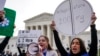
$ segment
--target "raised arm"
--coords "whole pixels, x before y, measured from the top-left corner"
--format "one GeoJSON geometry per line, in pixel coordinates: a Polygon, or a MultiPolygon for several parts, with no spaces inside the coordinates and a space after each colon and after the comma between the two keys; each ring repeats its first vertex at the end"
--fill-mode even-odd
{"type": "Polygon", "coordinates": [[[53,30],[55,43],[57,48],[59,51],[61,55],[62,56],[67,56],[68,54],[62,45],[62,44],[58,35],[58,32],[55,30],[54,25],[55,27],[54,20],[51,25],[51,26],[53,30]]]}
{"type": "Polygon", "coordinates": [[[21,51],[20,47],[17,47],[18,51],[20,56],[24,56],[23,55],[21,51]]]}
{"type": "Polygon", "coordinates": [[[8,43],[10,38],[12,38],[10,36],[6,36],[2,42],[1,41],[0,48],[0,53],[2,53],[5,48],[6,47],[8,43]]]}
{"type": "Polygon", "coordinates": [[[68,54],[62,45],[62,44],[58,35],[58,32],[55,30],[53,30],[55,43],[56,43],[56,47],[57,47],[62,56],[67,56],[68,54]]]}
{"type": "Polygon", "coordinates": [[[95,23],[94,25],[96,18],[95,13],[93,13],[91,27],[90,25],[91,29],[91,42],[89,54],[91,56],[97,56],[97,31],[95,27],[95,23]]]}

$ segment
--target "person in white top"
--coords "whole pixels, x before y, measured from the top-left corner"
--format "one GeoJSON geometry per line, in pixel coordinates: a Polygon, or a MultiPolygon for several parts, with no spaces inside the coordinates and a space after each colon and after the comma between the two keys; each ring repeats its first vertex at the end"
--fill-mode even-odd
{"type": "Polygon", "coordinates": [[[57,52],[50,47],[52,46],[50,46],[48,37],[41,35],[38,40],[38,43],[40,47],[40,52],[38,52],[42,54],[39,56],[58,56],[57,52]]]}

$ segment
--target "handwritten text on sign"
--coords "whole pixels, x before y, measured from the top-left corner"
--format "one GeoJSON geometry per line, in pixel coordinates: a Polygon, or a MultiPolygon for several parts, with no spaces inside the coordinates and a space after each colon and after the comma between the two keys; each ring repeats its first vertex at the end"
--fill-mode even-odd
{"type": "Polygon", "coordinates": [[[67,0],[63,2],[62,2],[57,8],[54,14],[54,20],[56,25],[56,29],[61,33],[65,34],[66,36],[66,34],[71,35],[75,35],[83,31],[90,25],[91,21],[92,12],[93,12],[91,5],[85,0],[67,0]]]}

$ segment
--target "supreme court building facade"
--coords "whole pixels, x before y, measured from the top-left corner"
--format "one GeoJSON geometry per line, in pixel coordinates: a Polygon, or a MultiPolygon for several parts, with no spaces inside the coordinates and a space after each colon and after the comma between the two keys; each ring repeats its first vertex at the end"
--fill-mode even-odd
{"type": "MultiPolygon", "coordinates": [[[[42,31],[42,35],[44,35],[48,37],[49,39],[50,45],[55,49],[57,49],[55,43],[53,36],[53,33],[51,27],[50,29],[50,25],[52,22],[53,18],[53,14],[47,13],[42,13],[36,16],[32,16],[34,17],[28,19],[24,21],[25,25],[25,30],[41,30],[42,31]]],[[[18,53],[16,42],[17,42],[18,36],[13,36],[9,41],[9,42],[6,48],[5,47],[5,51],[11,51],[13,53],[18,53]]],[[[88,46],[91,42],[91,36],[90,31],[85,31],[83,32],[78,35],[77,36],[83,40],[87,49],[88,50],[89,50],[89,46],[88,46]]],[[[63,34],[59,33],[59,36],[63,46],[64,46],[67,51],[68,49],[69,48],[71,39],[72,39],[71,36],[64,36],[63,34]]],[[[98,31],[98,49],[100,49],[100,30],[96,30],[98,31]]],[[[0,38],[0,43],[1,43],[4,38],[0,38]]]]}

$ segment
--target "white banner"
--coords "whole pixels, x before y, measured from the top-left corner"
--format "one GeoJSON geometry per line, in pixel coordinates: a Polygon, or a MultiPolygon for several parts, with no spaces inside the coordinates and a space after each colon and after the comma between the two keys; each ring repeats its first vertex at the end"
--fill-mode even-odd
{"type": "Polygon", "coordinates": [[[28,45],[29,44],[34,42],[37,43],[38,41],[39,36],[42,34],[41,30],[20,30],[18,34],[18,39],[17,44],[19,47],[23,47],[28,45]]]}

